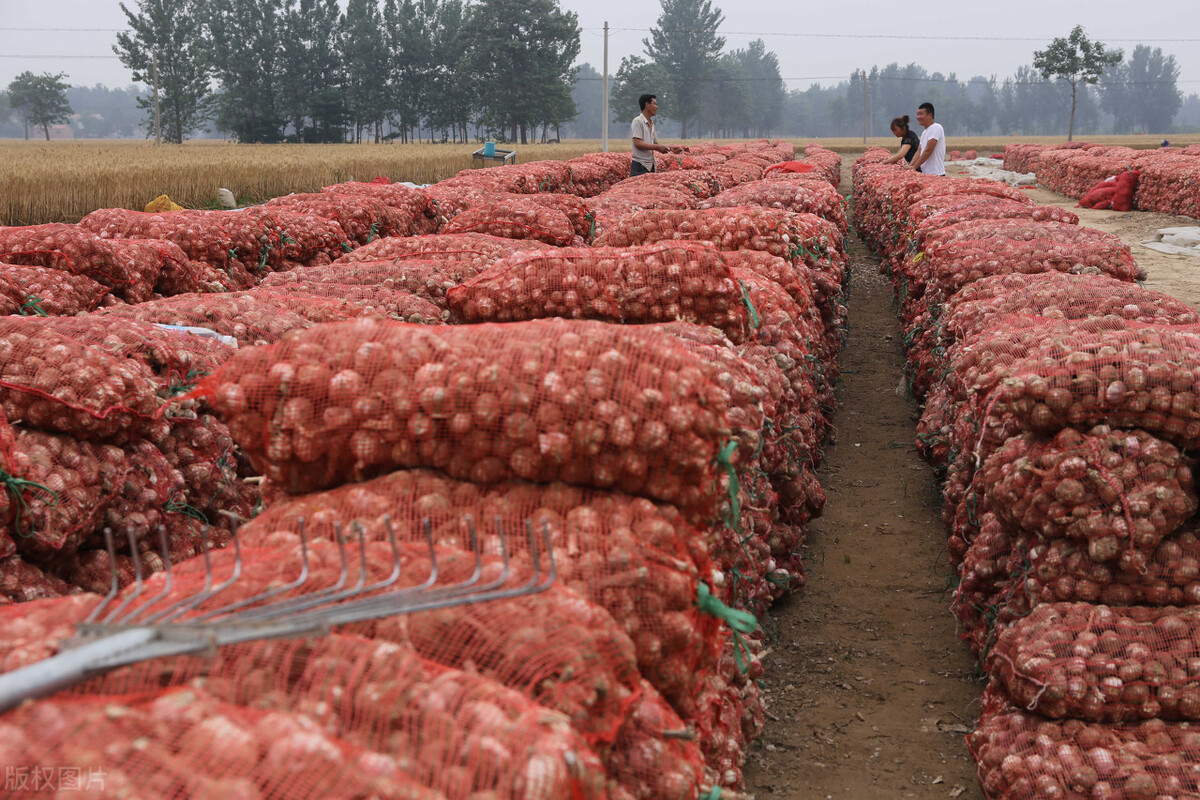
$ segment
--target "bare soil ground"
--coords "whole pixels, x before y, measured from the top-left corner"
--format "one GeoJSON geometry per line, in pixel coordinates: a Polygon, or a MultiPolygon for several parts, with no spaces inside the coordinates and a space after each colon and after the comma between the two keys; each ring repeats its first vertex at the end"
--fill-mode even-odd
{"type": "MultiPolygon", "coordinates": [[[[931,468],[919,458],[913,446],[918,408],[899,391],[903,369],[899,329],[888,280],[879,272],[878,261],[853,234],[847,240],[852,263],[847,344],[842,354],[836,441],[829,444],[820,476],[830,498],[823,517],[812,524],[808,544],[808,585],[775,607],[768,622],[772,641],[762,685],[769,711],[766,732],[748,753],[745,790],[753,798],[825,799],[912,798],[979,800],[983,797],[963,736],[974,727],[981,688],[973,655],[958,639],[955,621],[949,612],[952,571],[947,560],[938,489],[931,468]]],[[[1163,214],[1102,212],[1074,208],[1076,201],[1042,189],[1029,191],[1034,201],[1077,210],[1083,224],[1122,236],[1150,276],[1146,285],[1195,305],[1200,301],[1200,259],[1161,254],[1139,246],[1159,228],[1200,223],[1163,214]]],[[[846,153],[841,190],[849,192],[851,166],[858,153],[846,153]]]]}

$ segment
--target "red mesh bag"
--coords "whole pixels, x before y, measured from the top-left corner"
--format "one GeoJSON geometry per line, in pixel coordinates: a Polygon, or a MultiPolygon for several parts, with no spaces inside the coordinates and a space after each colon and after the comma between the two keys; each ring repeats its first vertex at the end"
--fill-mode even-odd
{"type": "Polygon", "coordinates": [[[313,281],[272,284],[256,290],[277,296],[284,295],[295,295],[300,298],[335,298],[361,308],[365,313],[359,315],[380,314],[399,321],[417,324],[441,324],[449,320],[449,312],[424,298],[406,291],[379,286],[342,284],[313,281]]]}
{"type": "Polygon", "coordinates": [[[1117,560],[1130,571],[1138,571],[1161,540],[1197,510],[1193,472],[1178,449],[1139,430],[1115,431],[1102,425],[1086,434],[1067,428],[1047,441],[1028,435],[1013,437],[987,459],[976,477],[982,488],[983,507],[992,510],[1002,522],[1045,539],[1069,538],[1083,542],[1095,562],[1117,560]]]}
{"type": "Polygon", "coordinates": [[[19,605],[0,606],[0,673],[6,673],[48,658],[56,653],[61,642],[73,635],[77,623],[85,619],[100,600],[100,596],[89,594],[76,594],[71,596],[29,601],[19,605]]]}
{"type": "Polygon", "coordinates": [[[269,206],[251,206],[240,211],[249,218],[258,222],[271,237],[271,244],[267,252],[260,256],[259,272],[262,268],[279,269],[289,263],[326,263],[338,257],[351,248],[353,243],[337,218],[327,218],[300,210],[292,210],[285,207],[269,206]]]}
{"type": "Polygon", "coordinates": [[[492,196],[477,200],[443,226],[442,230],[447,234],[475,232],[515,239],[532,239],[560,247],[571,245],[579,235],[564,211],[518,195],[507,194],[497,198],[492,196]]]}
{"type": "Polygon", "coordinates": [[[272,212],[277,209],[287,209],[336,222],[349,240],[364,245],[378,238],[408,235],[412,232],[409,222],[396,210],[382,202],[366,195],[318,192],[286,195],[272,199],[263,206],[264,210],[272,212]]]}
{"type": "Polygon", "coordinates": [[[92,532],[104,523],[106,511],[122,491],[133,466],[126,451],[115,446],[77,440],[68,436],[15,427],[7,431],[0,453],[7,491],[3,499],[6,535],[24,557],[50,567],[75,551],[92,532]]]}
{"type": "Polygon", "coordinates": [[[0,558],[0,608],[7,604],[20,604],[22,609],[27,602],[61,597],[72,592],[72,586],[63,580],[45,572],[17,555],[0,558]]]}
{"type": "Polygon", "coordinates": [[[437,254],[426,256],[418,255],[385,260],[339,263],[318,267],[309,267],[271,275],[260,285],[260,289],[269,290],[292,285],[323,283],[341,285],[355,285],[410,293],[431,303],[439,309],[447,311],[446,292],[478,273],[472,261],[443,260],[437,254]]]}
{"type": "Polygon", "coordinates": [[[776,177],[739,185],[700,202],[699,208],[736,207],[756,205],[799,213],[812,213],[833,223],[844,234],[848,228],[841,195],[833,186],[823,180],[811,179],[792,179],[776,177]]]}
{"type": "Polygon", "coordinates": [[[0,228],[0,260],[12,264],[50,268],[88,277],[113,290],[114,294],[129,302],[139,302],[149,299],[152,295],[165,263],[177,260],[177,255],[150,244],[122,245],[106,241],[82,223],[78,225],[56,223],[24,227],[0,228]]]}
{"type": "Polygon", "coordinates": [[[84,344],[49,329],[39,321],[18,317],[0,318],[0,407],[7,419],[93,441],[127,434],[145,426],[155,417],[157,409],[156,383],[149,369],[133,360],[112,355],[100,347],[84,344]]]}
{"type": "MultiPolygon", "coordinates": [[[[205,328],[236,339],[239,345],[255,345],[275,342],[290,331],[308,328],[315,323],[299,313],[282,308],[280,303],[253,292],[239,292],[222,294],[181,295],[132,306],[115,307],[102,311],[103,316],[178,326],[205,328]]],[[[335,319],[341,316],[336,314],[325,319],[335,319]]]]}
{"type": "Polygon", "coordinates": [[[968,745],[978,764],[979,781],[988,798],[996,800],[1030,800],[1048,797],[1083,800],[1100,797],[1133,798],[1189,797],[1200,791],[1197,775],[1200,759],[1200,732],[1188,724],[1150,720],[1130,725],[1107,725],[1071,720],[1049,720],[1040,715],[1019,710],[989,691],[977,730],[968,736],[968,745]]]}
{"type": "Polygon", "coordinates": [[[1112,211],[1127,212],[1134,209],[1134,197],[1141,174],[1139,170],[1134,169],[1121,174],[1117,179],[1116,186],[1112,199],[1112,211]]]}
{"type": "Polygon", "coordinates": [[[571,248],[514,255],[502,260],[447,293],[447,301],[454,316],[465,322],[508,322],[557,316],[574,319],[585,318],[632,324],[679,320],[715,326],[737,343],[746,339],[750,316],[742,290],[718,251],[697,244],[659,244],[626,249],[608,248],[571,248]]]}
{"type": "Polygon", "coordinates": [[[917,317],[908,335],[910,339],[908,355],[912,389],[922,395],[931,384],[932,376],[941,370],[944,355],[956,343],[983,333],[1001,317],[1015,315],[1033,315],[1049,319],[1088,319],[1113,315],[1131,322],[1158,325],[1193,325],[1200,321],[1200,316],[1187,305],[1167,295],[1105,276],[1049,272],[1030,275],[1018,274],[990,276],[968,285],[947,300],[938,317],[930,311],[917,317]]]}
{"type": "Polygon", "coordinates": [[[1073,322],[1071,335],[1055,339],[1013,364],[1010,375],[988,401],[987,416],[1011,414],[1022,424],[1037,432],[1053,432],[1066,425],[1080,426],[1104,423],[1118,427],[1139,427],[1183,447],[1195,447],[1200,440],[1200,408],[1196,401],[1200,387],[1195,385],[1200,373],[1200,338],[1183,327],[1166,328],[1124,323],[1118,330],[1089,321],[1073,322]]]}
{"type": "Polygon", "coordinates": [[[1023,708],[1056,719],[1067,717],[1099,722],[1124,722],[1143,719],[1195,720],[1200,718],[1200,692],[1194,675],[1195,642],[1200,640],[1200,609],[1152,608],[1115,608],[1087,603],[1049,603],[1041,605],[1003,631],[988,656],[987,669],[1013,702],[1023,708]]]}
{"type": "Polygon", "coordinates": [[[423,190],[398,183],[383,183],[350,181],[323,187],[321,191],[328,193],[366,196],[385,204],[399,213],[406,226],[394,235],[401,236],[421,235],[433,233],[441,226],[441,221],[431,200],[423,190]]]}
{"type": "Polygon", "coordinates": [[[408,237],[396,237],[378,241],[347,254],[338,259],[338,264],[416,257],[440,261],[464,263],[469,270],[468,276],[472,276],[496,261],[518,252],[548,249],[550,245],[528,239],[511,239],[479,233],[458,233],[408,237]]]}
{"type": "Polygon", "coordinates": [[[792,213],[776,209],[747,207],[738,209],[723,208],[691,211],[647,211],[617,229],[611,229],[597,239],[596,246],[626,247],[674,239],[711,242],[721,250],[759,250],[817,267],[824,265],[844,266],[844,256],[841,252],[842,236],[834,225],[813,215],[792,213]]]}
{"type": "Polygon", "coordinates": [[[1081,197],[1077,207],[1092,209],[1111,209],[1117,188],[1117,181],[1116,176],[1109,176],[1096,184],[1081,197]]]}
{"type": "Polygon", "coordinates": [[[42,329],[106,351],[115,357],[134,360],[146,366],[153,373],[159,398],[168,398],[187,390],[200,378],[208,374],[233,355],[235,349],[214,338],[161,327],[155,324],[99,315],[89,315],[85,317],[46,319],[36,323],[42,329]]]}
{"type": "Polygon", "coordinates": [[[197,686],[125,696],[74,697],[65,695],[30,703],[6,715],[0,725],[4,742],[0,749],[9,773],[9,798],[32,798],[59,795],[177,798],[244,797],[308,800],[387,798],[391,800],[438,800],[446,796],[421,784],[400,768],[396,759],[339,740],[302,715],[271,709],[254,709],[223,702],[197,686]]]}
{"type": "Polygon", "coordinates": [[[716,621],[697,609],[698,582],[710,579],[706,545],[673,508],[626,495],[595,492],[559,484],[543,485],[512,483],[484,486],[448,479],[430,471],[403,470],[360,484],[348,485],[329,492],[293,497],[269,508],[241,529],[240,538],[249,545],[269,545],[280,532],[294,531],[300,518],[304,518],[306,536],[333,539],[336,525],[360,524],[364,535],[375,542],[388,540],[387,519],[399,541],[424,542],[424,519],[429,518],[435,543],[449,547],[470,548],[465,515],[482,522],[478,531],[483,552],[498,553],[502,544],[521,564],[531,561],[526,521],[531,521],[538,536],[548,531],[559,581],[612,613],[635,644],[639,670],[670,699],[686,696],[696,673],[712,666],[715,656],[708,642],[715,638],[716,621]]]}
{"type": "MultiPolygon", "coordinates": [[[[462,198],[458,213],[478,205],[486,216],[493,217],[505,207],[517,208],[536,214],[530,207],[537,206],[564,213],[570,222],[575,235],[590,241],[594,232],[593,218],[587,206],[582,199],[574,195],[540,192],[533,194],[499,193],[486,192],[462,198]],[[504,204],[501,208],[496,205],[504,204]]],[[[516,237],[501,234],[507,238],[524,239],[531,238],[542,240],[550,244],[557,244],[541,236],[524,236],[516,237]]],[[[457,226],[448,222],[446,230],[457,226]]],[[[546,217],[545,222],[549,222],[552,217],[546,217]]]]}
{"type": "Polygon", "coordinates": [[[417,326],[366,320],[324,326],[289,338],[274,346],[241,352],[196,392],[211,399],[256,467],[290,492],[317,489],[403,467],[427,466],[484,484],[513,477],[618,489],[672,503],[699,520],[714,517],[726,490],[716,475],[718,451],[727,437],[720,398],[692,357],[657,331],[582,321],[547,320],[503,325],[417,326]]]}
{"type": "Polygon", "coordinates": [[[4,315],[49,316],[75,315],[95,309],[108,294],[110,289],[83,275],[72,275],[59,270],[30,266],[20,266],[0,263],[0,310],[4,315]]]}
{"type": "Polygon", "coordinates": [[[1182,156],[1170,157],[1164,155],[1153,159],[1139,160],[1138,167],[1142,174],[1135,195],[1135,205],[1141,210],[1188,216],[1200,219],[1200,162],[1194,157],[1182,156]]]}
{"type": "Polygon", "coordinates": [[[764,164],[731,159],[722,164],[710,166],[708,171],[715,176],[721,187],[730,187],[762,179],[764,175],[764,164]]]}
{"type": "Polygon", "coordinates": [[[569,172],[569,181],[563,190],[583,198],[590,198],[600,194],[629,175],[631,158],[631,153],[590,153],[567,161],[569,172]]]}
{"type": "MultiPolygon", "coordinates": [[[[88,685],[86,690],[107,693],[188,681],[202,676],[208,689],[239,703],[304,712],[327,730],[360,745],[389,752],[420,765],[418,777],[456,796],[468,788],[513,791],[533,760],[571,758],[564,751],[576,751],[581,767],[572,775],[600,773],[592,746],[605,756],[623,754],[629,791],[644,797],[648,783],[675,787],[670,796],[689,796],[699,781],[700,754],[694,744],[675,744],[657,732],[621,737],[627,715],[643,701],[658,697],[638,677],[631,644],[607,613],[557,584],[544,592],[505,600],[359,622],[316,640],[265,641],[223,649],[218,657],[168,659],[132,666],[88,685]],[[638,746],[655,746],[677,761],[659,775],[633,762],[638,746]],[[479,737],[491,734],[504,743],[526,742],[507,759],[483,760],[491,750],[479,737]],[[476,717],[470,705],[492,703],[489,715],[476,717]],[[453,727],[422,732],[431,724],[444,719],[453,727]],[[433,692],[437,700],[417,702],[416,695],[433,692]]],[[[295,533],[260,528],[256,535],[272,546],[242,548],[243,570],[226,603],[269,587],[290,585],[308,563],[306,593],[340,582],[343,565],[340,546],[319,537],[308,542],[306,556],[295,533]]],[[[378,540],[365,544],[366,560],[350,558],[348,583],[357,584],[362,563],[368,566],[366,581],[372,585],[392,575],[395,546],[402,563],[398,589],[424,584],[433,567],[428,544],[394,544],[378,540]]],[[[485,585],[501,573],[501,560],[488,558],[480,565],[470,552],[438,548],[438,582],[461,583],[481,567],[485,585]]],[[[202,566],[193,562],[176,568],[174,593],[185,598],[199,589],[206,575],[202,566]]],[[[225,577],[234,567],[233,552],[214,553],[215,575],[225,577]]],[[[157,593],[163,580],[152,577],[147,586],[157,593]]],[[[525,565],[518,565],[514,583],[524,581],[525,565]]],[[[572,784],[556,781],[557,792],[572,784]]],[[[683,728],[677,717],[669,730],[683,728]]]]}
{"type": "Polygon", "coordinates": [[[698,205],[694,194],[682,188],[652,187],[640,189],[624,189],[619,185],[611,190],[589,201],[589,208],[595,221],[595,236],[600,236],[607,230],[619,228],[625,220],[630,219],[645,211],[660,209],[694,209],[698,205]]]}
{"type": "Polygon", "coordinates": [[[232,211],[210,211],[188,210],[165,213],[149,213],[117,209],[100,209],[89,214],[80,221],[79,226],[106,239],[143,239],[166,240],[179,246],[187,259],[206,263],[225,275],[229,288],[246,288],[254,283],[253,273],[261,274],[277,260],[282,260],[278,230],[261,211],[240,210],[232,211]]]}
{"type": "Polygon", "coordinates": [[[707,199],[721,192],[723,186],[714,173],[703,170],[686,170],[665,172],[650,173],[632,177],[628,177],[612,190],[616,192],[629,193],[651,192],[656,189],[683,190],[693,195],[697,201],[707,199]]]}

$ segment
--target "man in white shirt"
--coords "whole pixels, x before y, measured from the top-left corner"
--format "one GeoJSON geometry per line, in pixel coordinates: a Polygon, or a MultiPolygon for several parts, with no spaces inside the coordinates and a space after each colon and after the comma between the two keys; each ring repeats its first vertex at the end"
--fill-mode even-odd
{"type": "Polygon", "coordinates": [[[631,123],[632,147],[632,158],[629,177],[655,172],[655,152],[668,153],[678,153],[687,151],[686,147],[659,145],[653,121],[658,109],[656,94],[644,94],[639,97],[640,114],[631,123]]]}
{"type": "Polygon", "coordinates": [[[945,162],[946,146],[944,128],[934,121],[934,106],[928,102],[920,105],[917,112],[917,121],[924,129],[919,142],[918,151],[909,166],[924,174],[945,176],[945,162]]]}

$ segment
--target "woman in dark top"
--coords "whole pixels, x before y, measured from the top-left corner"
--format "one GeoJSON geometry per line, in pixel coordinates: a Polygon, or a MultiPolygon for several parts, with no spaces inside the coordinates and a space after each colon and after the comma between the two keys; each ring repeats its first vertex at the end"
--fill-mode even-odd
{"type": "Polygon", "coordinates": [[[902,158],[907,162],[911,162],[919,149],[920,137],[909,129],[909,117],[906,115],[892,120],[891,125],[891,132],[902,140],[897,153],[883,163],[893,164],[898,163],[902,158]]]}

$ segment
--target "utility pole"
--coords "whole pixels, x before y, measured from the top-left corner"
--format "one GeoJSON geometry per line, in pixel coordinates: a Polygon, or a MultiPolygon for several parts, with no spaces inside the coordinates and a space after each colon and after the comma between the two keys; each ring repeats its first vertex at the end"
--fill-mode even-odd
{"type": "Polygon", "coordinates": [[[159,92],[157,64],[157,57],[156,52],[152,54],[152,75],[154,94],[155,135],[156,141],[156,147],[161,147],[161,130],[160,115],[159,92]]]}
{"type": "Polygon", "coordinates": [[[608,60],[609,24],[605,20],[604,27],[603,50],[602,106],[602,152],[609,152],[609,79],[608,60]]]}
{"type": "Polygon", "coordinates": [[[868,102],[867,75],[866,71],[862,69],[861,73],[863,100],[863,128],[862,139],[864,146],[867,142],[868,124],[868,102]]]}

